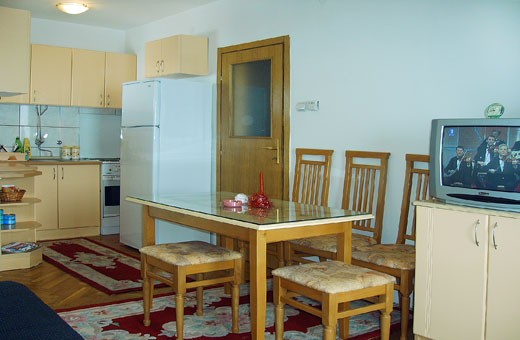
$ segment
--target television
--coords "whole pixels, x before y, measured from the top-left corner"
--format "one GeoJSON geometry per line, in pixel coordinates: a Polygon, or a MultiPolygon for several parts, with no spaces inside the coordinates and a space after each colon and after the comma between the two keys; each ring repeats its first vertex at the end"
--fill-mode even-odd
{"type": "Polygon", "coordinates": [[[436,119],[432,121],[430,140],[430,193],[432,197],[448,203],[494,209],[520,212],[520,119],[436,119]]]}

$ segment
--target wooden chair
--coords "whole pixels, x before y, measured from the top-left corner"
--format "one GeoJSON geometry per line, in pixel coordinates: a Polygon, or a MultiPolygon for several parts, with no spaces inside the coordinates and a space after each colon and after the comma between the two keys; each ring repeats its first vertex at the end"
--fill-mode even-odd
{"type": "Polygon", "coordinates": [[[296,153],[295,171],[294,178],[292,196],[292,201],[307,204],[327,206],[328,200],[330,184],[330,176],[333,150],[297,148],[296,153]]]}
{"type": "MultiPolygon", "coordinates": [[[[354,221],[353,228],[361,233],[353,233],[352,244],[353,249],[363,246],[380,243],[382,234],[382,223],[384,212],[385,198],[387,182],[388,162],[391,153],[381,152],[355,151],[345,151],[346,163],[342,207],[346,209],[371,213],[375,215],[375,220],[354,221]]],[[[298,262],[305,263],[311,262],[306,257],[317,256],[322,260],[327,259],[336,259],[337,244],[335,235],[323,236],[293,240],[284,243],[284,259],[289,264],[298,262]]]]}
{"type": "Polygon", "coordinates": [[[238,333],[239,286],[241,281],[242,255],[238,252],[200,241],[183,242],[146,246],[140,249],[141,257],[141,271],[143,279],[144,326],[151,325],[150,312],[153,302],[153,278],[172,287],[176,295],[176,311],[177,339],[183,340],[184,336],[184,300],[187,289],[196,288],[197,304],[197,315],[203,315],[203,287],[218,284],[231,283],[232,307],[232,333],[238,333]],[[226,275],[205,279],[203,274],[222,271],[226,275]],[[187,276],[196,276],[194,281],[187,282],[187,276]],[[172,274],[169,278],[166,273],[172,274]]]}
{"type": "MultiPolygon", "coordinates": [[[[292,201],[302,203],[316,205],[327,205],[330,185],[330,176],[333,150],[322,149],[296,148],[295,170],[292,195],[292,201]]],[[[272,269],[284,266],[285,262],[284,257],[284,250],[282,242],[268,244],[267,249],[268,258],[267,262],[267,266],[272,269]]],[[[248,256],[247,252],[248,248],[246,243],[242,241],[238,241],[238,248],[243,256],[243,269],[247,266],[246,260],[248,256]]],[[[244,270],[244,280],[246,274],[244,270]]]]}
{"type": "Polygon", "coordinates": [[[395,288],[398,292],[401,312],[401,340],[406,339],[410,307],[410,296],[413,291],[413,283],[415,272],[415,231],[416,215],[411,203],[417,200],[424,200],[429,198],[429,155],[406,154],[406,169],[398,236],[395,244],[383,244],[361,247],[353,251],[351,260],[353,264],[388,274],[396,277],[397,281],[395,288]]]}
{"type": "Polygon", "coordinates": [[[343,340],[348,337],[349,330],[348,323],[348,317],[378,310],[381,311],[381,339],[388,340],[390,332],[390,314],[393,309],[393,289],[395,278],[391,276],[371,270],[337,261],[327,261],[279,268],[273,271],[274,282],[275,326],[277,340],[282,340],[284,332],[284,304],[288,304],[316,316],[321,317],[323,326],[323,340],[335,340],[338,319],[342,319],[340,326],[340,336],[343,340]],[[375,299],[375,301],[366,306],[350,309],[350,302],[361,299],[375,299]],[[298,300],[299,295],[320,302],[321,308],[315,307],[298,300]]]}

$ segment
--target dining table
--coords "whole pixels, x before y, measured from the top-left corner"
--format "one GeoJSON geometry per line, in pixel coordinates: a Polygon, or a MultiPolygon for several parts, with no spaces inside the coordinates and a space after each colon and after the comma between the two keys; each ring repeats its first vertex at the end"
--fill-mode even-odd
{"type": "Polygon", "coordinates": [[[235,240],[240,240],[249,243],[249,259],[251,338],[260,340],[265,338],[266,326],[267,284],[267,244],[307,237],[337,234],[337,259],[346,263],[351,263],[352,221],[374,218],[372,214],[331,207],[320,206],[275,199],[270,199],[271,205],[269,209],[254,208],[243,205],[239,207],[228,207],[223,204],[224,200],[233,200],[237,193],[227,192],[142,195],[128,195],[125,200],[142,205],[143,213],[142,235],[143,246],[155,244],[155,219],[167,221],[216,234],[220,236],[221,244],[228,248],[232,248],[235,240]]]}

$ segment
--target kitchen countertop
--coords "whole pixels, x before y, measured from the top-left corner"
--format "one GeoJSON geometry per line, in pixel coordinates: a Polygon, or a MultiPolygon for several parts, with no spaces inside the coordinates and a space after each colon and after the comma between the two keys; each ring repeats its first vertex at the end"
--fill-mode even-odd
{"type": "Polygon", "coordinates": [[[45,164],[46,165],[63,164],[78,165],[97,164],[101,164],[100,160],[85,159],[73,160],[63,160],[59,158],[52,159],[46,158],[42,159],[34,158],[27,161],[28,164],[41,165],[45,164]]]}

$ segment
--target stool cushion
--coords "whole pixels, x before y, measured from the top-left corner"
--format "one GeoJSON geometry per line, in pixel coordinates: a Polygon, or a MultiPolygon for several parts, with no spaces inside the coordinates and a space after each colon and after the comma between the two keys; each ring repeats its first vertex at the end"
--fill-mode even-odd
{"type": "MultiPolygon", "coordinates": [[[[323,251],[329,251],[327,252],[337,253],[337,235],[324,235],[321,236],[299,239],[288,241],[294,244],[323,251]]],[[[352,236],[352,249],[354,250],[360,247],[374,245],[378,243],[374,238],[364,235],[353,233],[352,236]]]]}
{"type": "Polygon", "coordinates": [[[144,254],[158,259],[166,263],[167,263],[179,266],[185,266],[208,263],[240,259],[242,255],[238,252],[221,247],[208,243],[200,241],[189,241],[185,242],[171,243],[146,246],[140,249],[140,252],[144,254]]]}
{"type": "Polygon", "coordinates": [[[388,283],[395,283],[395,278],[389,275],[365,268],[336,261],[324,261],[280,268],[273,270],[272,274],[310,288],[327,293],[334,293],[347,292],[377,286],[384,285],[388,283]]]}
{"type": "Polygon", "coordinates": [[[406,270],[410,270],[415,269],[415,246],[408,244],[379,244],[372,246],[362,247],[352,252],[352,258],[358,260],[374,264],[391,268],[396,268],[406,270]]]}

